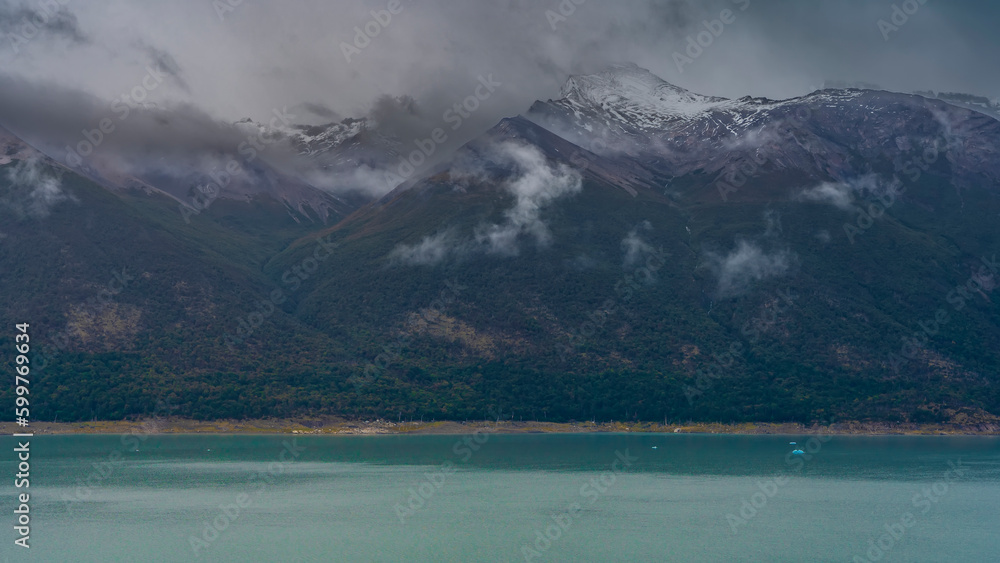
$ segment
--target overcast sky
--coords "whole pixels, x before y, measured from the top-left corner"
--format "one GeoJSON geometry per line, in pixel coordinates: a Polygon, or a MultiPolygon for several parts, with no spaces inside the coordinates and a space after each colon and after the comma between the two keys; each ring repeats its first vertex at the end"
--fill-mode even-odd
{"type": "MultiPolygon", "coordinates": [[[[962,91],[995,98],[1000,95],[1000,77],[996,72],[1000,38],[996,33],[1000,6],[984,1],[853,0],[833,1],[767,0],[617,0],[613,2],[570,0],[402,0],[386,26],[373,21],[372,11],[385,11],[390,0],[164,0],[137,2],[122,0],[48,0],[65,6],[56,14],[37,0],[0,0],[0,125],[17,121],[18,129],[63,128],[71,140],[106,114],[111,101],[138,88],[146,102],[179,115],[173,133],[205,137],[211,121],[233,122],[245,116],[267,122],[276,108],[288,107],[298,122],[318,123],[371,114],[416,136],[441,121],[442,111],[475,92],[480,76],[501,84],[459,133],[468,140],[505,117],[524,113],[534,100],[554,98],[569,74],[596,71],[613,62],[635,62],[675,84],[703,94],[731,97],[747,95],[788,98],[817,89],[827,80],[863,81],[892,90],[962,91]],[[719,33],[679,70],[676,56],[688,56],[688,38],[708,40],[705,21],[719,33]],[[382,97],[412,96],[416,104],[375,103],[382,97]],[[728,24],[712,24],[724,10],[731,10],[728,24]],[[375,38],[357,37],[355,27],[375,31],[375,38]],[[161,82],[147,77],[149,66],[164,74],[161,82]],[[893,4],[908,8],[911,14],[894,14],[893,4]],[[348,62],[343,45],[355,45],[348,62]]],[[[133,142],[142,136],[142,120],[133,120],[134,135],[116,134],[115,143],[133,142]]],[[[205,141],[229,147],[230,139],[205,141]]],[[[177,143],[174,138],[147,142],[177,143]]]]}
{"type": "Polygon", "coordinates": [[[340,44],[354,42],[354,28],[371,20],[370,10],[385,10],[389,0],[284,0],[280,2],[245,0],[230,11],[217,13],[227,0],[164,0],[147,2],[62,0],[66,12],[51,18],[37,35],[13,47],[26,15],[44,11],[37,2],[7,0],[0,17],[0,69],[19,79],[50,82],[110,100],[140,83],[148,63],[162,62],[176,74],[150,98],[163,103],[187,101],[222,119],[264,118],[273,108],[307,103],[322,114],[324,106],[339,116],[363,115],[377,96],[409,94],[427,105],[464,98],[475,88],[477,75],[492,73],[503,85],[502,94],[485,110],[497,116],[520,113],[535,99],[553,97],[568,74],[598,68],[607,62],[628,61],[647,67],[670,82],[701,93],[731,97],[749,94],[779,98],[801,94],[829,79],[867,81],[895,90],[933,89],[966,91],[993,97],[1000,95],[996,67],[1000,38],[995,31],[1000,8],[991,2],[926,2],[886,41],[877,21],[891,21],[893,1],[720,0],[715,2],[586,0],[571,14],[553,28],[545,12],[559,13],[559,1],[400,0],[402,9],[387,26],[373,25],[379,34],[347,63],[340,44]],[[727,7],[736,19],[681,73],[671,55],[684,52],[686,38],[727,7]]]}

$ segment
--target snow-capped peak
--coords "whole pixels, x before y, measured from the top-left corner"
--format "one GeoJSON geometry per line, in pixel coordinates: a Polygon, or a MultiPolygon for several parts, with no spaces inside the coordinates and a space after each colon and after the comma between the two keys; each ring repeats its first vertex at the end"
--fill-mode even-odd
{"type": "Polygon", "coordinates": [[[314,154],[326,152],[335,149],[364,131],[368,128],[367,119],[346,119],[338,123],[332,123],[322,126],[295,126],[297,130],[292,136],[293,143],[300,147],[304,154],[314,154]]]}
{"type": "Polygon", "coordinates": [[[324,153],[335,150],[367,129],[369,122],[365,119],[345,119],[339,122],[322,125],[303,125],[295,124],[273,128],[246,117],[233,124],[237,129],[249,135],[259,136],[273,140],[283,140],[288,142],[303,155],[312,155],[324,153]]]}
{"type": "Polygon", "coordinates": [[[700,95],[670,84],[647,70],[632,64],[618,64],[602,72],[595,74],[570,77],[562,88],[561,95],[564,100],[581,109],[600,109],[633,124],[643,127],[657,127],[665,121],[692,117],[728,103],[728,99],[700,95]]]}

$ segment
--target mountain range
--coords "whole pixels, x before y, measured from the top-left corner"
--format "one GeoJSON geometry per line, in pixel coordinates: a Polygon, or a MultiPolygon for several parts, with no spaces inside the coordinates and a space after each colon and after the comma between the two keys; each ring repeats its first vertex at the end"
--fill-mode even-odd
{"type": "MultiPolygon", "coordinates": [[[[679,88],[632,64],[568,79],[557,99],[536,102],[389,192],[372,191],[366,181],[415,149],[361,118],[321,126],[285,125],[277,128],[246,120],[231,126],[239,157],[186,155],[179,162],[210,162],[217,167],[167,175],[158,167],[123,167],[113,158],[75,163],[17,129],[0,134],[0,285],[4,326],[30,322],[35,348],[32,415],[47,420],[119,419],[153,413],[158,401],[168,401],[178,415],[201,419],[313,415],[463,419],[499,412],[503,417],[552,420],[801,421],[839,419],[986,424],[1000,416],[1000,309],[996,304],[1000,209],[1000,121],[976,100],[850,88],[821,90],[788,100],[704,96],[679,88]],[[256,146],[282,147],[296,158],[249,158],[256,146]],[[318,179],[336,177],[337,190],[318,179]]],[[[14,331],[0,336],[11,350],[14,331]]]]}

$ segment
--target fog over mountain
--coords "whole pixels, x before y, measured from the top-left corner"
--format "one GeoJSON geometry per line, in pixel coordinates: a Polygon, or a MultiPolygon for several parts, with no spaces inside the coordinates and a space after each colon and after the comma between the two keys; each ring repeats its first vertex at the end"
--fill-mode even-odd
{"type": "Polygon", "coordinates": [[[0,0],[0,328],[0,356],[10,379],[0,389],[8,456],[0,459],[18,492],[4,496],[16,539],[0,551],[6,561],[817,561],[996,561],[1000,458],[1000,434],[1000,51],[1000,4],[974,0],[0,0]]]}
{"type": "Polygon", "coordinates": [[[812,421],[820,417],[985,424],[999,420],[1000,315],[994,304],[1000,189],[1000,80],[991,71],[998,50],[991,25],[998,8],[913,0],[821,3],[782,0],[473,2],[391,0],[275,3],[227,0],[138,3],[44,1],[0,3],[0,236],[0,313],[10,325],[30,315],[49,366],[43,414],[74,419],[119,418],[147,412],[162,390],[172,394],[181,415],[196,418],[322,415],[464,418],[515,404],[567,420],[622,415],[650,420],[812,421]],[[130,287],[112,295],[99,287],[112,271],[130,287]],[[945,303],[955,320],[936,314],[945,303]]]}
{"type": "MultiPolygon", "coordinates": [[[[448,134],[432,161],[482,133],[503,117],[518,115],[535,100],[555,98],[568,75],[593,72],[617,62],[635,62],[671,83],[697,93],[734,98],[749,95],[780,99],[806,94],[828,81],[875,84],[894,91],[920,90],[966,92],[992,98],[1000,94],[1000,79],[991,71],[998,43],[989,25],[999,8],[983,1],[977,11],[938,2],[922,3],[912,15],[894,12],[893,4],[853,1],[821,4],[776,0],[663,0],[528,2],[382,1],[355,2],[308,0],[279,3],[219,1],[52,3],[7,0],[0,5],[0,97],[0,124],[64,153],[105,118],[121,117],[127,105],[133,109],[102,142],[94,156],[130,162],[132,167],[151,167],[162,157],[194,149],[210,160],[235,151],[246,135],[228,126],[245,117],[266,124],[280,111],[296,124],[320,125],[346,118],[368,117],[368,126],[408,147],[441,126],[448,134]],[[497,85],[485,95],[480,85],[484,78],[497,85]]],[[[387,191],[390,187],[320,174],[311,180],[334,191],[345,183],[365,183],[367,191],[387,191]]],[[[271,146],[271,162],[279,166],[287,159],[278,146],[271,146]]]]}

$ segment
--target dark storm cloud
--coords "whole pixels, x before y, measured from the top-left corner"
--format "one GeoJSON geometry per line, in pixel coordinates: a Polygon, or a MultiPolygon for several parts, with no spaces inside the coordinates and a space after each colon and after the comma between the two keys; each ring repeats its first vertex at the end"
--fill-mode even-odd
{"type": "MultiPolygon", "coordinates": [[[[1000,92],[1000,79],[992,71],[1000,40],[992,29],[1000,10],[989,2],[950,3],[912,0],[805,2],[793,0],[625,0],[621,1],[521,0],[462,2],[455,0],[401,0],[399,11],[387,17],[388,0],[345,1],[301,0],[278,3],[241,3],[221,19],[201,0],[153,3],[71,2],[32,45],[32,57],[0,60],[4,74],[1,114],[39,137],[44,130],[72,142],[106,113],[111,100],[135,87],[151,65],[170,77],[148,99],[160,109],[138,113],[108,139],[105,150],[174,154],[193,148],[211,153],[230,151],[242,132],[227,125],[247,116],[263,122],[278,108],[289,107],[304,122],[315,124],[364,115],[409,146],[441,127],[449,136],[438,157],[496,124],[501,118],[524,113],[534,100],[555,98],[568,75],[597,71],[614,62],[635,62],[673,83],[699,93],[732,97],[748,95],[782,98],[805,94],[831,80],[874,83],[896,91],[930,90],[967,92],[995,98],[1000,92]],[[73,50],[55,48],[68,39],[78,43],[73,50]],[[892,6],[906,6],[905,22],[892,6]],[[719,27],[724,9],[730,12],[729,22],[719,27]],[[678,55],[691,60],[679,68],[678,55]],[[894,25],[888,34],[882,20],[894,25]]],[[[0,6],[0,31],[7,31],[35,5],[8,2],[0,6]]]]}
{"type": "MultiPolygon", "coordinates": [[[[258,137],[255,130],[247,130],[219,120],[190,104],[176,104],[163,108],[135,104],[126,98],[111,103],[81,91],[66,89],[52,83],[22,82],[0,77],[0,121],[6,128],[46,154],[75,169],[109,179],[114,183],[127,176],[157,179],[154,185],[184,199],[186,187],[207,182],[210,174],[225,169],[228,163],[234,161],[260,171],[265,162],[271,170],[289,169],[307,173],[308,167],[296,167],[296,154],[289,145],[278,142],[264,145],[257,158],[249,161],[239,149],[258,137]]],[[[258,185],[262,176],[244,173],[239,180],[245,185],[258,185]]]]}
{"type": "Polygon", "coordinates": [[[75,43],[84,43],[88,40],[79,28],[76,16],[71,12],[55,3],[51,6],[32,5],[26,2],[6,2],[0,5],[0,42],[16,48],[41,36],[66,40],[75,43]]]}
{"type": "Polygon", "coordinates": [[[128,98],[116,99],[112,103],[82,91],[65,88],[55,83],[20,81],[3,76],[0,80],[0,123],[17,135],[33,144],[47,147],[49,153],[71,147],[88,138],[97,146],[95,154],[118,153],[136,156],[144,154],[169,154],[175,150],[226,151],[239,136],[235,128],[224,125],[193,105],[178,105],[166,110],[148,109],[128,98]],[[101,131],[102,120],[110,124],[101,131]]]}
{"type": "Polygon", "coordinates": [[[170,76],[177,85],[185,92],[190,93],[190,88],[182,76],[182,70],[172,55],[156,47],[146,44],[144,41],[140,40],[135,43],[136,47],[147,54],[150,64],[159,69],[170,76]]]}
{"type": "MultiPolygon", "coordinates": [[[[190,88],[188,101],[231,120],[268,113],[275,107],[309,103],[346,117],[364,115],[381,96],[412,96],[425,114],[436,117],[466,96],[481,74],[491,73],[506,86],[478,119],[487,122],[520,112],[535,99],[554,96],[568,74],[595,71],[613,62],[634,62],[679,85],[706,94],[730,96],[755,95],[782,97],[797,95],[826,80],[864,81],[899,90],[921,89],[963,91],[995,96],[1000,88],[988,69],[999,49],[991,25],[1000,10],[987,2],[946,3],[911,0],[804,2],[793,0],[628,0],[613,2],[559,0],[479,2],[401,0],[401,10],[382,26],[371,12],[386,14],[386,0],[326,2],[307,0],[280,3],[241,3],[221,21],[201,1],[183,0],[152,5],[68,4],[50,30],[81,40],[85,37],[76,17],[113,57],[97,56],[98,50],[66,63],[92,68],[92,85],[80,78],[78,86],[97,88],[110,77],[102,67],[127,75],[130,51],[143,50],[149,60],[173,73],[181,89],[190,88]],[[736,18],[680,73],[675,58],[726,9],[736,18]],[[877,22],[892,21],[894,4],[920,6],[886,41],[877,22]],[[360,52],[345,60],[342,46],[357,44],[362,30],[360,52]]],[[[5,31],[29,11],[26,4],[9,3],[0,8],[0,30],[5,31]]],[[[62,53],[52,53],[48,78],[58,81],[62,53]]]]}
{"type": "Polygon", "coordinates": [[[996,97],[1000,92],[999,80],[982,71],[1000,47],[991,22],[996,22],[1000,9],[990,2],[940,2],[911,0],[816,2],[799,2],[791,0],[756,1],[724,32],[691,69],[689,80],[714,94],[736,96],[741,91],[773,97],[789,96],[805,87],[822,84],[824,80],[873,83],[894,91],[935,90],[951,89],[996,97]]]}

